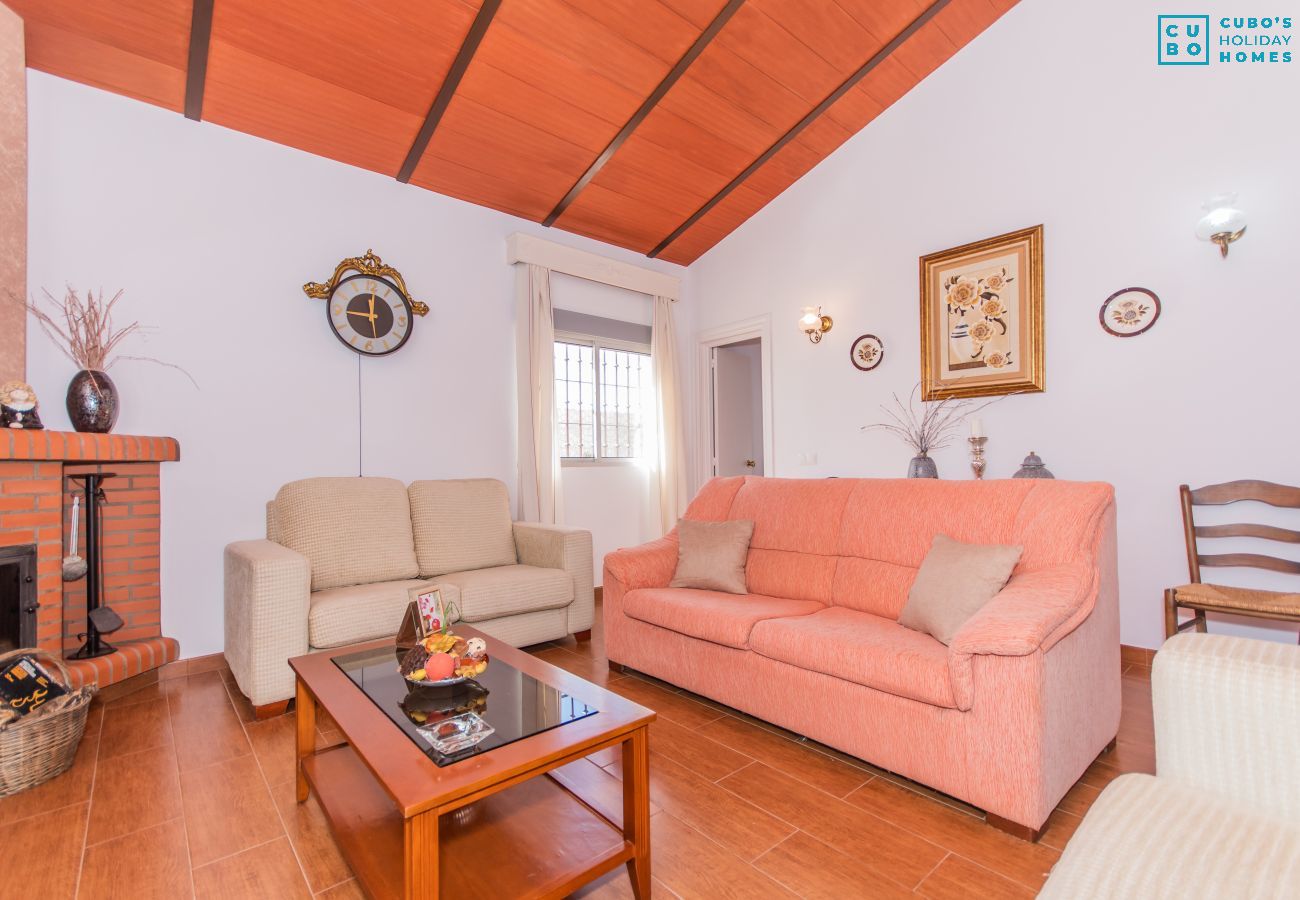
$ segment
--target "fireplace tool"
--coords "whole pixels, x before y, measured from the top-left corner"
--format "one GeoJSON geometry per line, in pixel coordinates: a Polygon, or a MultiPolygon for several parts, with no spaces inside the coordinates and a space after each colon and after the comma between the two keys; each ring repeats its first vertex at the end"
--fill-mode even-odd
{"type": "Polygon", "coordinates": [[[87,631],[77,637],[85,637],[85,643],[70,658],[84,659],[102,656],[115,652],[115,648],[102,639],[102,635],[114,633],[125,624],[113,609],[102,602],[103,578],[101,537],[102,511],[100,504],[106,497],[101,483],[108,478],[115,477],[116,473],[96,473],[69,475],[71,479],[84,482],[86,531],[86,567],[87,631]]]}
{"type": "Polygon", "coordinates": [[[79,528],[80,496],[74,496],[71,516],[70,541],[68,553],[62,560],[62,577],[64,581],[75,581],[83,578],[87,574],[88,566],[86,562],[77,552],[78,548],[79,528]]]}

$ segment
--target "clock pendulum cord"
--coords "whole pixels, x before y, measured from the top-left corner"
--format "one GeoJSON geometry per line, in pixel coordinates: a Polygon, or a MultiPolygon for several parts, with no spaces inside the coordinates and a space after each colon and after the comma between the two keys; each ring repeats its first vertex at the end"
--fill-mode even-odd
{"type": "Polygon", "coordinates": [[[357,401],[358,423],[358,477],[363,476],[363,411],[364,407],[362,393],[362,357],[360,353],[356,354],[357,362],[357,401]]]}

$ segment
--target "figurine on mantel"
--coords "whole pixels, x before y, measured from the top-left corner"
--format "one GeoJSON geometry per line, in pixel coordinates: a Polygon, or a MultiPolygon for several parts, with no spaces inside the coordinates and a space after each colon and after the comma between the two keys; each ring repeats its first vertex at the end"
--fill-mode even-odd
{"type": "Polygon", "coordinates": [[[1055,479],[1053,473],[1046,468],[1041,458],[1031,450],[1029,454],[1024,460],[1021,467],[1012,477],[1017,479],[1024,478],[1055,479]]]}
{"type": "Polygon", "coordinates": [[[9,381],[0,386],[0,426],[17,430],[43,430],[38,413],[38,401],[34,391],[30,385],[17,381],[9,381]]]}

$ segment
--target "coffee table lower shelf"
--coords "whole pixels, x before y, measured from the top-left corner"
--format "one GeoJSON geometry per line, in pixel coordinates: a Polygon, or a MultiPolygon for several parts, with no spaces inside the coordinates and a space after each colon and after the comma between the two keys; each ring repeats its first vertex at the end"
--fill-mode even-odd
{"type": "MultiPolygon", "coordinates": [[[[441,898],[561,898],[634,857],[635,849],[618,828],[549,776],[542,774],[439,817],[437,859],[441,898]]],[[[327,818],[340,849],[368,895],[377,900],[415,900],[405,886],[404,821],[393,802],[351,747],[344,743],[304,758],[302,768],[327,818]]]]}

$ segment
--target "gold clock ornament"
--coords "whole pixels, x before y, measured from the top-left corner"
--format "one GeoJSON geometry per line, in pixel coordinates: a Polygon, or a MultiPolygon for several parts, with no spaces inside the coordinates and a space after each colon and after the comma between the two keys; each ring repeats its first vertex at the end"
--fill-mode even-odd
{"type": "Polygon", "coordinates": [[[410,337],[413,317],[428,315],[428,304],[411,299],[402,274],[368,249],[365,255],[342,260],[326,283],[309,282],[302,287],[308,297],[326,300],[327,321],[339,341],[358,353],[369,356],[383,356],[399,350],[410,337]]]}

